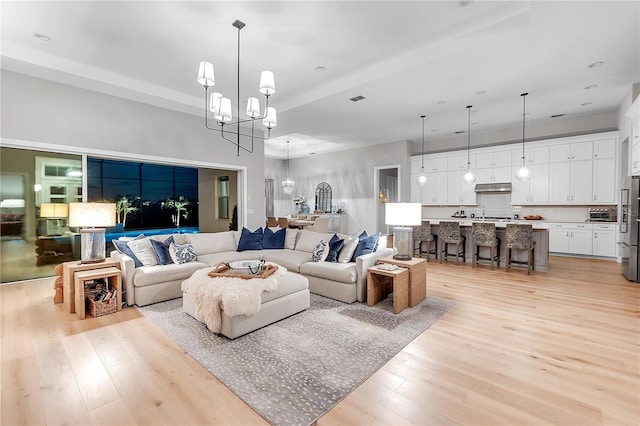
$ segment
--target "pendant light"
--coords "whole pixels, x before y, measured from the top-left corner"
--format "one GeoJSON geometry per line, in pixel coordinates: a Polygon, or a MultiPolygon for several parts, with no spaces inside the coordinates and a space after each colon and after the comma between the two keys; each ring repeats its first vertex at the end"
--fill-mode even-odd
{"type": "Polygon", "coordinates": [[[287,141],[287,178],[281,182],[282,188],[285,194],[289,195],[293,192],[295,185],[295,181],[292,180],[289,176],[290,176],[289,171],[289,145],[290,141],[287,141]]]}
{"type": "Polygon", "coordinates": [[[529,93],[523,93],[521,94],[523,101],[523,108],[522,119],[523,123],[522,132],[522,149],[521,166],[516,176],[518,180],[523,181],[529,180],[531,177],[531,170],[526,166],[525,155],[525,125],[526,103],[526,97],[529,93]]]}
{"type": "Polygon", "coordinates": [[[463,176],[464,181],[468,184],[471,184],[475,182],[476,178],[474,174],[471,169],[470,156],[470,115],[472,106],[468,105],[466,108],[468,109],[468,119],[467,142],[467,167],[466,171],[463,176]]]}
{"type": "Polygon", "coordinates": [[[421,115],[422,123],[422,140],[421,161],[421,172],[418,178],[418,182],[422,187],[427,181],[427,177],[424,170],[424,135],[425,115],[421,115]]]}

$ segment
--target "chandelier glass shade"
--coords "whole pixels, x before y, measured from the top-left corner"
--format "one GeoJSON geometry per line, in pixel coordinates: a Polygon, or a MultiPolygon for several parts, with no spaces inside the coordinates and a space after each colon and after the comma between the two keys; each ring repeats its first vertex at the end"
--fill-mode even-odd
{"type": "Polygon", "coordinates": [[[265,104],[264,113],[261,112],[259,99],[255,97],[248,97],[245,113],[248,119],[240,119],[240,30],[246,25],[237,19],[232,25],[238,30],[237,35],[237,90],[236,95],[237,115],[235,121],[233,116],[231,99],[218,92],[209,91],[215,84],[215,78],[214,67],[212,63],[205,61],[200,62],[198,71],[197,82],[205,88],[205,99],[204,124],[207,129],[219,132],[223,139],[236,145],[238,156],[241,149],[249,153],[253,152],[255,139],[265,140],[269,139],[271,129],[277,126],[277,116],[276,109],[269,105],[269,97],[276,92],[274,72],[268,71],[262,71],[259,86],[259,92],[265,96],[265,104]],[[261,119],[267,130],[264,136],[257,135],[254,128],[255,121],[261,119]],[[215,125],[210,125],[209,112],[216,121],[215,125]],[[250,147],[241,143],[242,139],[250,141],[250,147]],[[247,123],[247,128],[244,134],[241,124],[247,123]]]}
{"type": "Polygon", "coordinates": [[[476,181],[476,177],[471,168],[470,155],[470,115],[472,106],[468,104],[467,108],[468,112],[468,118],[467,141],[467,168],[463,176],[464,181],[468,184],[472,184],[476,181]]]}
{"type": "Polygon", "coordinates": [[[523,107],[522,118],[523,122],[522,133],[522,149],[521,166],[516,175],[516,178],[521,181],[525,181],[530,179],[532,174],[531,169],[526,165],[525,152],[525,126],[526,104],[526,97],[529,93],[523,93],[521,94],[523,101],[523,107]]]}
{"type": "Polygon", "coordinates": [[[290,141],[287,141],[287,178],[281,181],[282,188],[284,193],[288,195],[292,194],[295,186],[295,181],[290,178],[289,171],[289,145],[290,141]]]}
{"type": "Polygon", "coordinates": [[[420,186],[424,186],[424,185],[427,181],[427,177],[424,170],[424,133],[425,115],[421,115],[422,123],[422,139],[421,160],[421,172],[418,178],[418,182],[420,186]]]}

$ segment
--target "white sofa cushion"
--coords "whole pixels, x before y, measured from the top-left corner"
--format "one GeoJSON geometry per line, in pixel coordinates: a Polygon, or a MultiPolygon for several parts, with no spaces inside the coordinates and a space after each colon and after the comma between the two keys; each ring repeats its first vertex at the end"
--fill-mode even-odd
{"type": "Polygon", "coordinates": [[[147,286],[170,281],[185,279],[189,277],[197,270],[207,267],[209,265],[196,261],[180,264],[172,264],[152,266],[144,266],[136,268],[133,279],[133,283],[137,287],[147,286]]]}
{"type": "Polygon", "coordinates": [[[284,267],[293,272],[299,272],[301,265],[307,262],[313,263],[311,253],[295,250],[283,249],[279,250],[266,250],[262,251],[264,260],[273,262],[284,267]]]}
{"type": "Polygon", "coordinates": [[[324,262],[320,263],[310,262],[300,265],[300,273],[304,275],[320,277],[330,280],[346,283],[355,283],[357,278],[356,266],[353,262],[349,263],[332,263],[324,262]]]}
{"type": "Polygon", "coordinates": [[[135,239],[127,242],[128,246],[136,257],[142,264],[144,266],[154,266],[158,264],[157,256],[152,246],[149,238],[135,239]]]}
{"type": "Polygon", "coordinates": [[[358,245],[359,240],[358,237],[346,235],[338,235],[339,237],[344,239],[344,245],[342,249],[339,253],[337,261],[340,263],[346,263],[350,262],[353,255],[358,245]]]}
{"type": "Polygon", "coordinates": [[[237,251],[237,242],[233,231],[223,231],[225,232],[207,233],[199,233],[189,234],[188,237],[189,242],[194,248],[198,258],[202,255],[227,251],[237,251]]]}
{"type": "Polygon", "coordinates": [[[331,233],[322,233],[305,230],[299,231],[299,236],[295,246],[295,251],[303,251],[311,254],[315,246],[322,240],[329,242],[333,234],[331,233]]]}
{"type": "Polygon", "coordinates": [[[299,231],[298,229],[290,228],[286,228],[286,233],[284,247],[286,249],[294,250],[295,248],[296,243],[299,231]]]}

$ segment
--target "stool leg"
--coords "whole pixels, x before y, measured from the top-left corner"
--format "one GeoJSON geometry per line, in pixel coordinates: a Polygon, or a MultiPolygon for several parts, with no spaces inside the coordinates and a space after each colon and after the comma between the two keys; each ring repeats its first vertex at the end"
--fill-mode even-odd
{"type": "Polygon", "coordinates": [[[505,261],[505,272],[507,272],[509,271],[511,256],[511,249],[510,246],[507,250],[507,253],[505,261]]]}
{"type": "Polygon", "coordinates": [[[440,243],[440,248],[436,250],[436,252],[440,251],[440,256],[439,263],[442,263],[444,256],[443,252],[445,248],[445,245],[444,240],[441,240],[440,243]]]}
{"type": "Polygon", "coordinates": [[[497,260],[497,266],[499,269],[500,265],[500,241],[498,238],[497,243],[497,256],[496,254],[497,260]]]}
{"type": "Polygon", "coordinates": [[[532,259],[533,255],[533,251],[531,250],[530,249],[528,254],[527,269],[527,275],[530,275],[531,273],[532,259]]]}
{"type": "Polygon", "coordinates": [[[479,246],[474,244],[473,246],[474,248],[472,255],[472,268],[475,268],[476,266],[477,259],[479,250],[479,246]]]}
{"type": "Polygon", "coordinates": [[[456,243],[456,266],[460,265],[459,264],[459,254],[460,252],[459,247],[459,243],[456,243]]]}
{"type": "Polygon", "coordinates": [[[491,269],[494,270],[494,264],[495,260],[494,253],[494,246],[491,246],[490,250],[491,262],[491,269]]]}

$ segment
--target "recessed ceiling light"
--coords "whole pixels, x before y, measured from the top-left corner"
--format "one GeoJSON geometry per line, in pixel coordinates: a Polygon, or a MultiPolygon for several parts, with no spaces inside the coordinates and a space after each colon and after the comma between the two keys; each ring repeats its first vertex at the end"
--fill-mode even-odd
{"type": "Polygon", "coordinates": [[[359,96],[356,96],[352,98],[350,98],[351,101],[356,102],[360,101],[365,99],[365,97],[361,95],[357,95],[359,96]]]}
{"type": "Polygon", "coordinates": [[[588,90],[596,88],[598,86],[595,84],[590,85],[583,88],[586,90],[588,90]]]}
{"type": "Polygon", "coordinates": [[[51,41],[51,37],[48,36],[44,34],[43,34],[38,33],[34,34],[34,37],[41,41],[47,41],[45,42],[51,41]]]}
{"type": "Polygon", "coordinates": [[[588,68],[595,68],[599,67],[605,63],[602,61],[598,61],[593,63],[589,65],[588,64],[588,68]]]}
{"type": "Polygon", "coordinates": [[[310,152],[309,155],[314,155],[317,153],[315,152],[310,152]]]}
{"type": "Polygon", "coordinates": [[[326,67],[322,66],[317,66],[315,69],[316,71],[321,72],[326,70],[326,67]]]}
{"type": "Polygon", "coordinates": [[[475,93],[478,95],[483,95],[487,93],[487,91],[485,90],[481,90],[475,93]]]}
{"type": "Polygon", "coordinates": [[[476,122],[472,122],[471,125],[477,125],[480,123],[476,122]]]}
{"type": "Polygon", "coordinates": [[[582,105],[580,106],[587,106],[592,104],[592,102],[585,102],[580,104],[582,105]]]}
{"type": "Polygon", "coordinates": [[[441,101],[437,101],[437,104],[444,104],[447,102],[444,100],[439,100],[441,101]]]}
{"type": "Polygon", "coordinates": [[[557,118],[562,117],[566,114],[562,113],[560,114],[556,114],[549,116],[552,118],[557,118]]]}

